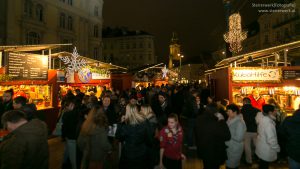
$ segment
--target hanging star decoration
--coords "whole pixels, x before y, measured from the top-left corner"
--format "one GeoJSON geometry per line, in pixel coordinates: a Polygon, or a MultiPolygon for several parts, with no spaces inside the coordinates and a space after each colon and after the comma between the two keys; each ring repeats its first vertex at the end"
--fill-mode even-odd
{"type": "Polygon", "coordinates": [[[71,74],[75,72],[77,72],[81,70],[82,68],[86,66],[86,61],[85,59],[81,59],[79,58],[80,56],[77,51],[76,46],[73,50],[73,52],[71,57],[67,56],[59,56],[59,57],[64,63],[64,64],[68,65],[66,69],[67,72],[66,77],[67,77],[71,74]]]}
{"type": "Polygon", "coordinates": [[[241,22],[241,17],[239,13],[233,13],[229,18],[229,30],[228,32],[224,34],[224,40],[228,43],[230,44],[230,51],[234,53],[235,54],[240,53],[238,52],[242,51],[242,41],[244,41],[247,37],[247,31],[243,31],[242,29],[241,22]]]}
{"type": "Polygon", "coordinates": [[[167,77],[167,74],[169,70],[166,68],[166,64],[162,70],[162,77],[163,79],[167,77]]]}

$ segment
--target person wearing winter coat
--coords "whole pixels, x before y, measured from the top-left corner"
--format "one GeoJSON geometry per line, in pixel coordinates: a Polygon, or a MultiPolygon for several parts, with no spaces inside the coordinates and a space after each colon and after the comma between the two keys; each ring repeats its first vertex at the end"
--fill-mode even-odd
{"type": "Polygon", "coordinates": [[[258,125],[258,134],[255,152],[259,159],[260,159],[259,166],[260,169],[268,169],[269,165],[269,163],[275,161],[277,158],[277,153],[280,152],[280,147],[278,143],[275,125],[276,116],[275,107],[271,105],[267,104],[262,107],[263,109],[263,113],[258,113],[256,118],[258,125]]]}
{"type": "Polygon", "coordinates": [[[81,150],[83,152],[83,156],[81,165],[81,169],[102,169],[103,167],[103,163],[108,152],[111,151],[111,146],[108,140],[107,135],[106,129],[108,125],[108,122],[103,110],[104,109],[99,106],[97,106],[90,111],[87,117],[87,118],[83,124],[77,142],[78,146],[81,150]]]}
{"type": "Polygon", "coordinates": [[[239,110],[238,106],[234,104],[231,104],[226,107],[227,111],[228,118],[227,123],[228,126],[231,134],[231,139],[225,143],[228,148],[226,149],[228,158],[226,162],[226,168],[229,169],[238,168],[240,164],[240,160],[242,156],[244,145],[244,141],[246,130],[246,126],[242,116],[239,112],[239,110]]]}
{"type": "Polygon", "coordinates": [[[148,149],[148,153],[149,159],[148,157],[149,162],[149,166],[151,166],[151,169],[155,168],[153,167],[159,164],[159,154],[160,150],[159,135],[157,120],[155,115],[150,105],[144,104],[141,107],[141,113],[144,114],[149,123],[151,127],[152,142],[152,146],[149,146],[148,149]]]}
{"type": "Polygon", "coordinates": [[[196,132],[196,139],[197,153],[199,158],[203,160],[204,169],[219,169],[221,165],[223,165],[226,159],[227,159],[226,148],[225,142],[231,139],[229,128],[224,120],[219,120],[215,114],[218,112],[217,108],[213,109],[206,109],[206,111],[197,118],[195,130],[196,132]]]}
{"type": "Polygon", "coordinates": [[[0,145],[0,169],[48,169],[49,154],[48,147],[48,134],[47,125],[43,122],[37,119],[35,119],[28,121],[25,113],[21,111],[17,110],[11,110],[3,114],[2,119],[4,126],[11,132],[5,137],[0,145]]]}
{"type": "Polygon", "coordinates": [[[299,146],[300,148],[300,109],[299,109],[294,112],[293,116],[288,117],[285,119],[280,127],[279,132],[282,137],[286,140],[286,148],[288,156],[289,164],[290,169],[299,169],[300,167],[300,151],[299,146]]]}
{"type": "Polygon", "coordinates": [[[247,164],[252,165],[252,157],[254,150],[253,148],[252,150],[252,143],[254,144],[254,148],[256,146],[257,132],[257,124],[255,119],[257,115],[260,110],[256,108],[251,105],[251,100],[247,97],[246,96],[243,100],[243,105],[241,109],[241,114],[243,115],[243,119],[245,122],[247,130],[245,136],[244,142],[245,158],[247,164]]]}
{"type": "Polygon", "coordinates": [[[121,155],[119,165],[119,169],[150,169],[149,165],[144,162],[148,160],[148,147],[151,147],[152,135],[151,129],[149,122],[143,114],[139,112],[137,106],[128,104],[126,107],[126,114],[122,118],[122,123],[118,124],[116,133],[115,138],[122,143],[121,155]]]}

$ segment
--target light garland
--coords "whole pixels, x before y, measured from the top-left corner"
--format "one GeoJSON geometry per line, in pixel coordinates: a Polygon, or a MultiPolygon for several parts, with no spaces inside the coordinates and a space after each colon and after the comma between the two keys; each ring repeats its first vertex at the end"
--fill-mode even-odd
{"type": "Polygon", "coordinates": [[[242,41],[246,39],[247,37],[247,31],[243,31],[242,29],[241,22],[241,17],[239,13],[233,13],[229,18],[229,30],[228,32],[224,34],[224,40],[228,43],[230,44],[230,51],[236,54],[242,51],[242,41]]]}

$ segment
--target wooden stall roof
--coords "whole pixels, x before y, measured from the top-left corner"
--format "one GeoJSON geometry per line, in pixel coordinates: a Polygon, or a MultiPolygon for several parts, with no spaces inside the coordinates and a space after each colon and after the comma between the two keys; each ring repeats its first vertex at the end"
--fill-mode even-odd
{"type": "Polygon", "coordinates": [[[11,52],[29,52],[45,50],[53,49],[58,48],[62,46],[69,46],[73,44],[41,44],[39,45],[22,45],[6,46],[0,46],[0,51],[11,52]]]}
{"type": "Polygon", "coordinates": [[[277,46],[268,48],[266,49],[260,50],[253,52],[232,57],[224,59],[216,64],[215,67],[228,66],[231,64],[229,63],[237,62],[237,64],[241,64],[239,63],[244,62],[251,56],[254,60],[257,59],[261,59],[265,57],[269,57],[273,56],[274,53],[282,51],[287,49],[288,50],[294,49],[296,48],[300,48],[300,41],[297,41],[293,42],[277,46]]]}
{"type": "MultiPolygon", "coordinates": [[[[88,65],[95,67],[99,67],[107,69],[120,69],[127,70],[127,68],[115,65],[114,65],[110,63],[100,62],[102,61],[97,60],[82,56],[79,56],[82,58],[86,60],[88,65]]],[[[51,53],[51,57],[54,58],[58,58],[60,56],[71,56],[72,54],[73,53],[65,52],[60,52],[52,54],[51,53]]]]}
{"type": "Polygon", "coordinates": [[[294,42],[293,42],[265,49],[256,51],[249,53],[243,54],[236,56],[224,59],[216,64],[215,67],[215,68],[205,71],[205,73],[209,73],[215,71],[219,69],[225,68],[230,66],[230,64],[236,62],[236,64],[240,65],[241,64],[247,63],[247,62],[250,56],[253,61],[266,58],[272,57],[280,52],[284,50],[289,50],[293,49],[300,48],[300,41],[296,41],[294,42]]]}

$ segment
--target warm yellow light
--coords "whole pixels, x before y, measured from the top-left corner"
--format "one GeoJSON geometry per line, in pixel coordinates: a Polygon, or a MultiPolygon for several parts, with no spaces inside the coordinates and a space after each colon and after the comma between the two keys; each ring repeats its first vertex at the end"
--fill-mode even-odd
{"type": "Polygon", "coordinates": [[[239,13],[233,13],[229,18],[229,30],[228,32],[224,34],[224,40],[228,43],[230,44],[230,51],[234,53],[239,53],[242,49],[242,41],[246,39],[247,37],[247,31],[242,31],[241,21],[241,17],[239,13]]]}
{"type": "Polygon", "coordinates": [[[47,65],[48,63],[48,56],[42,56],[42,63],[43,65],[47,65]]]}
{"type": "Polygon", "coordinates": [[[293,91],[297,90],[297,87],[291,86],[285,86],[283,87],[284,91],[293,91]]]}

